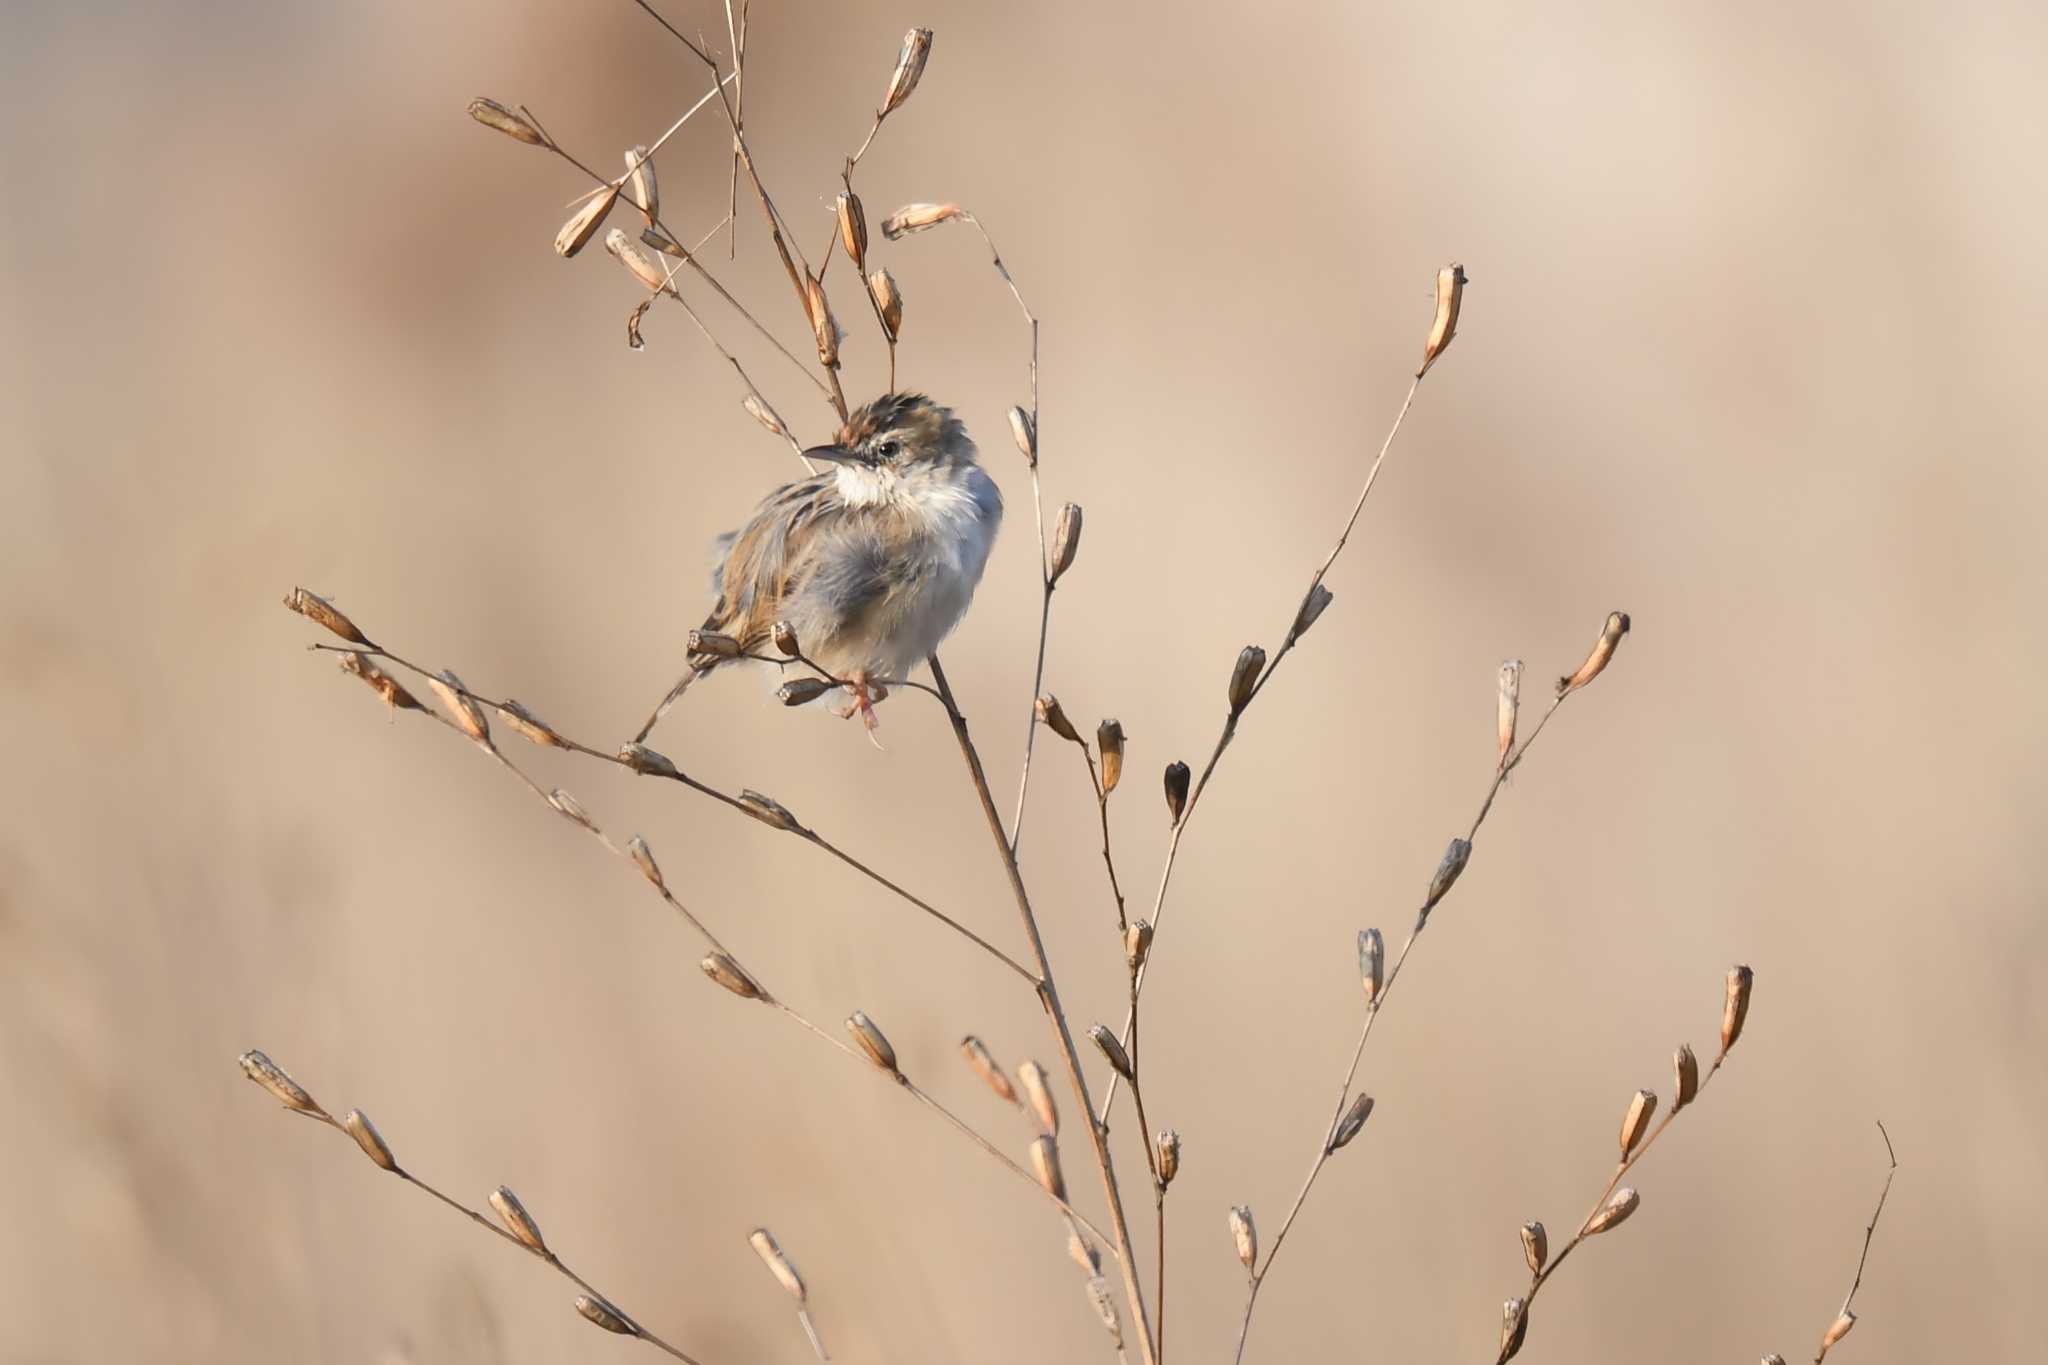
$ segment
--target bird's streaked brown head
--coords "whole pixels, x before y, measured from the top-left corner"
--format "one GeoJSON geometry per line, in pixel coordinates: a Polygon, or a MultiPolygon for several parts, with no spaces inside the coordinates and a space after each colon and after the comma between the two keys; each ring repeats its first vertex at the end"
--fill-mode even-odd
{"type": "Polygon", "coordinates": [[[921,394],[892,393],[868,402],[850,415],[833,444],[804,452],[808,458],[842,464],[905,468],[920,463],[973,458],[974,448],[954,413],[921,394]]]}

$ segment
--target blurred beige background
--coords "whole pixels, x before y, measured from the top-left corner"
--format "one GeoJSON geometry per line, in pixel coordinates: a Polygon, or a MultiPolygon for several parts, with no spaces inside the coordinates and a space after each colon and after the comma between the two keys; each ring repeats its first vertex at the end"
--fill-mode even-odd
{"type": "MultiPolygon", "coordinates": [[[[1086,505],[1087,541],[1057,600],[1047,679],[1079,719],[1117,714],[1133,737],[1114,827],[1126,883],[1148,900],[1165,843],[1159,767],[1207,752],[1236,649],[1277,639],[1405,389],[1445,259],[1472,271],[1461,338],[1430,379],[1333,586],[1337,602],[1253,713],[1188,836],[1148,998],[1149,1108],[1188,1142],[1172,1205],[1172,1353],[1225,1360],[1241,1297],[1223,1214],[1244,1201],[1275,1227],[1309,1157],[1358,1018],[1354,931],[1398,928],[1489,776],[1495,664],[1520,655],[1536,684],[1574,666],[1611,606],[1637,622],[1614,670],[1562,714],[1505,794],[1366,1058],[1373,1124],[1328,1170],[1265,1294],[1251,1359],[1489,1360],[1525,1217],[1568,1228],[1601,1185],[1628,1092],[1667,1089],[1670,1047],[1711,1044],[1726,965],[1754,963],[1758,1003],[1732,1066],[1639,1170],[1644,1210],[1545,1293],[1524,1360],[1723,1360],[1808,1351],[1847,1287],[1891,1126],[1903,1164],[1841,1362],[2029,1357],[2048,1191],[2043,1159],[2041,596],[2044,14],[2031,4],[1225,6],[762,4],[756,4],[746,107],[771,186],[817,247],[839,159],[856,144],[908,23],[939,30],[926,82],[860,170],[868,206],[956,198],[985,217],[1044,322],[1045,496],[1086,505]]],[[[563,1283],[375,1171],[337,1135],[284,1118],[233,1065],[261,1045],[333,1105],[366,1107],[409,1165],[471,1199],[509,1181],[573,1264],[710,1365],[809,1358],[744,1234],[765,1221],[803,1267],[839,1360],[1108,1360],[1047,1207],[874,1076],[700,980],[697,945],[624,869],[439,729],[385,715],[276,603],[295,582],[332,594],[380,637],[598,741],[625,734],[672,674],[711,538],[796,465],[741,413],[733,379],[673,307],[655,312],[645,355],[622,345],[634,287],[600,249],[565,264],[547,247],[576,176],[462,117],[473,94],[529,102],[566,143],[607,168],[698,95],[700,73],[630,4],[11,5],[0,22],[0,520],[8,570],[0,586],[0,1102],[10,1117],[0,1179],[0,1359],[452,1362],[653,1359],[578,1322],[563,1283]]],[[[1023,1136],[953,1055],[960,1033],[1053,1061],[1035,1004],[942,933],[828,861],[679,791],[519,752],[623,832],[642,831],[695,903],[801,1008],[827,1022],[866,1007],[933,1090],[1021,1153],[1023,1136]]],[[[948,733],[917,697],[884,707],[886,752],[735,677],[694,692],[660,746],[723,787],[755,786],[1007,945],[1019,934],[948,733]]],[[[1002,793],[1015,789],[1037,608],[1028,482],[1000,414],[1025,395],[1022,327],[970,236],[946,230],[876,249],[908,294],[903,376],[962,409],[1013,509],[986,586],[946,654],[1002,793]]],[[[1077,1024],[1115,1015],[1121,983],[1082,772],[1059,752],[1037,773],[1023,847],[1077,1024]]],[[[724,213],[723,139],[706,119],[663,152],[665,203],[700,232],[724,213]]],[[[803,330],[750,216],[732,277],[793,347],[803,330]]],[[[807,437],[829,416],[785,363],[742,352],[807,437]]],[[[878,346],[847,293],[851,390],[877,388],[878,346]]]]}

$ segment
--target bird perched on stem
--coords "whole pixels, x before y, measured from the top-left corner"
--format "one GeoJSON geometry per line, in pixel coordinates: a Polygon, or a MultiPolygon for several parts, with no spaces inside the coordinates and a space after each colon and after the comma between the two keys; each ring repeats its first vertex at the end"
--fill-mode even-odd
{"type": "MultiPolygon", "coordinates": [[[[922,395],[893,393],[855,410],[831,444],[804,451],[805,458],[831,468],[770,492],[741,528],[718,538],[711,584],[715,602],[701,629],[737,643],[739,655],[754,655],[772,641],[777,623],[788,623],[805,658],[845,684],[850,699],[842,715],[860,714],[871,734],[876,724],[873,703],[935,649],[964,614],[979,582],[1003,514],[1001,492],[977,462],[975,446],[953,413],[922,395]]],[[[731,659],[701,651],[641,729],[641,740],[695,680],[731,659]]]]}

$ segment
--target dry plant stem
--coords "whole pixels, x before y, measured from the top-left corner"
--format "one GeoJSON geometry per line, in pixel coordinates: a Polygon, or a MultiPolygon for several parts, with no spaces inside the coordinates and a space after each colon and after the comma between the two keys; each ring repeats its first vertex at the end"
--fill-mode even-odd
{"type": "MultiPolygon", "coordinates": [[[[725,0],[725,10],[734,70],[734,124],[742,130],[744,125],[744,68],[749,0],[742,0],[736,26],[732,0],[725,0]]],[[[729,260],[736,260],[737,206],[738,179],[740,167],[738,147],[735,140],[730,172],[728,224],[731,229],[728,234],[729,260]]]]}
{"type": "MultiPolygon", "coordinates": [[[[1086,763],[1097,806],[1102,840],[1102,855],[1116,907],[1119,936],[1128,928],[1125,898],[1121,888],[1112,853],[1110,829],[1107,814],[1108,794],[1103,789],[1093,756],[1086,743],[1078,745],[1086,763]]],[[[1135,1066],[1136,1033],[1134,1028],[1127,1049],[1132,1052],[1135,1066]]]]}
{"type": "Polygon", "coordinates": [[[1130,1232],[1104,1125],[1092,1118],[1095,1112],[1086,1078],[1058,992],[1043,939],[1015,856],[1005,832],[980,759],[936,653],[928,661],[1005,872],[1038,969],[1037,992],[1059,1046],[1068,1077],[1087,1125],[1109,1212],[1114,1242],[1145,1365],[1158,1365],[1150,1318],[1132,1253],[1130,1232]]]}
{"type": "MultiPolygon", "coordinates": [[[[1887,1150],[1888,1170],[1870,1220],[1866,1227],[1865,1237],[1852,1283],[1842,1303],[1838,1316],[1849,1315],[1863,1277],[1875,1231],[1887,1199],[1898,1166],[1895,1151],[1881,1121],[1876,1124],[1887,1150]]],[[[1815,1357],[1815,1365],[1820,1365],[1825,1353],[1825,1347],[1815,1357]]]]}
{"type": "MultiPolygon", "coordinates": [[[[1233,740],[1242,711],[1230,713],[1179,817],[1172,827],[1151,915],[1155,933],[1159,930],[1181,838],[1219,762],[1233,740]]],[[[1422,377],[1414,377],[1394,420],[1368,472],[1345,525],[1329,553],[1315,571],[1304,594],[1304,601],[1321,583],[1343,551],[1417,395],[1422,377]]],[[[1299,639],[1290,629],[1255,685],[1245,710],[1255,701],[1299,639]]],[[[1118,1078],[1112,1075],[1103,1103],[1102,1114],[1105,1118],[1115,1095],[1118,1078]]],[[[1136,1020],[1135,1007],[1124,1023],[1123,1038],[1127,1045],[1136,1020]]],[[[1139,971],[1138,990],[1142,993],[1145,971],[1139,971]]]]}

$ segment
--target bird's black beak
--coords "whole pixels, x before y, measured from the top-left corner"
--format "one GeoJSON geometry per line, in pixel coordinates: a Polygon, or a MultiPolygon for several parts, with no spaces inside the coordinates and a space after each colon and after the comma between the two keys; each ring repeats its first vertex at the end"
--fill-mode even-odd
{"type": "Polygon", "coordinates": [[[862,462],[861,457],[838,445],[825,445],[803,450],[803,459],[832,464],[858,464],[862,462]]]}

